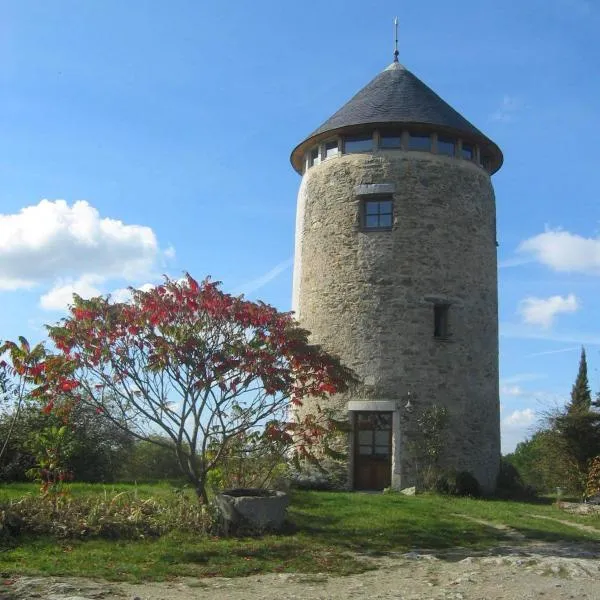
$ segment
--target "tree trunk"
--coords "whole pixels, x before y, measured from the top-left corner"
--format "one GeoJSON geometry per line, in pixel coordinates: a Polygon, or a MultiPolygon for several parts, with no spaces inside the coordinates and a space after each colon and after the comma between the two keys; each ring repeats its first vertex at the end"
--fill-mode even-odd
{"type": "Polygon", "coordinates": [[[208,504],[208,498],[205,487],[204,483],[197,481],[196,480],[195,485],[195,490],[198,498],[201,504],[208,504]]]}

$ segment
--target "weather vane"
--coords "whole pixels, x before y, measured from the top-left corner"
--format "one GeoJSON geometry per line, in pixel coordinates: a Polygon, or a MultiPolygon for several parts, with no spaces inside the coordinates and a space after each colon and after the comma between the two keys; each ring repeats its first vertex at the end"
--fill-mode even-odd
{"type": "Polygon", "coordinates": [[[394,21],[395,39],[395,41],[394,62],[398,62],[398,57],[399,53],[398,48],[398,17],[395,17],[394,21]]]}

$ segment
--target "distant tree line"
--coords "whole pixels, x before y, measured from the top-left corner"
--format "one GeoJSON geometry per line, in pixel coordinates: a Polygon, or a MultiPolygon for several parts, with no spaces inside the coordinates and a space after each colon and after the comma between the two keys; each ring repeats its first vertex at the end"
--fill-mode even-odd
{"type": "Polygon", "coordinates": [[[505,457],[518,471],[524,483],[541,492],[553,492],[559,487],[566,493],[585,498],[600,493],[600,393],[593,401],[587,373],[586,349],[582,349],[578,373],[571,392],[570,401],[562,408],[549,411],[545,416],[539,429],[527,440],[518,444],[514,452],[505,457]]]}
{"type": "MultiPolygon", "coordinates": [[[[75,480],[83,482],[152,481],[166,479],[176,481],[184,478],[174,453],[163,446],[146,441],[138,440],[109,420],[82,403],[73,408],[61,445],[64,466],[72,475],[75,480]]],[[[58,415],[41,412],[38,403],[26,403],[20,411],[6,449],[0,461],[0,482],[31,480],[32,471],[38,463],[36,447],[39,434],[64,425],[58,415]]],[[[0,412],[0,440],[6,440],[14,415],[10,410],[0,412]]],[[[168,440],[160,440],[168,445],[168,440]]]]}

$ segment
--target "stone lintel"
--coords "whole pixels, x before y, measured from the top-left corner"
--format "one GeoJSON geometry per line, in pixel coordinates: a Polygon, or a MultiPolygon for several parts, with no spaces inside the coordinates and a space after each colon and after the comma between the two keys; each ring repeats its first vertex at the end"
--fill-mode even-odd
{"type": "Polygon", "coordinates": [[[463,302],[461,299],[453,297],[442,295],[437,295],[432,294],[423,296],[423,301],[427,303],[444,304],[456,306],[461,307],[463,306],[463,302]]]}
{"type": "Polygon", "coordinates": [[[372,195],[395,194],[395,183],[379,183],[377,184],[362,184],[354,186],[354,193],[359,196],[368,195],[372,195]]]}
{"type": "Polygon", "coordinates": [[[397,410],[400,402],[399,400],[372,400],[374,401],[365,400],[363,401],[348,401],[347,411],[370,411],[393,412],[397,410]]]}

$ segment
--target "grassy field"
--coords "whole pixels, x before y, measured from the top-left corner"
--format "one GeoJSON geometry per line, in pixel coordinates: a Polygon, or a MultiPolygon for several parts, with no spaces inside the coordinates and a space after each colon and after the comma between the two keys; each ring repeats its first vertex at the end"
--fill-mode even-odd
{"type": "MultiPolygon", "coordinates": [[[[195,536],[181,532],[173,532],[156,539],[143,540],[61,539],[46,537],[23,537],[0,551],[0,573],[5,575],[24,574],[65,575],[96,577],[117,580],[158,580],[181,576],[238,576],[264,572],[326,572],[337,574],[357,572],[371,567],[365,557],[405,552],[418,549],[446,549],[459,547],[482,550],[507,542],[504,532],[476,520],[506,525],[517,530],[529,540],[600,543],[600,518],[570,515],[550,505],[431,496],[406,497],[394,494],[376,494],[321,492],[294,492],[289,510],[290,532],[284,535],[239,539],[195,536]],[[578,529],[575,524],[584,524],[595,528],[591,532],[578,529]],[[567,521],[570,525],[539,516],[567,521]]],[[[75,484],[71,488],[72,496],[101,495],[109,498],[126,490],[140,498],[159,497],[167,499],[175,493],[170,485],[110,486],[75,484]]],[[[0,487],[0,502],[18,498],[27,493],[36,493],[36,486],[15,484],[0,487]]]]}

